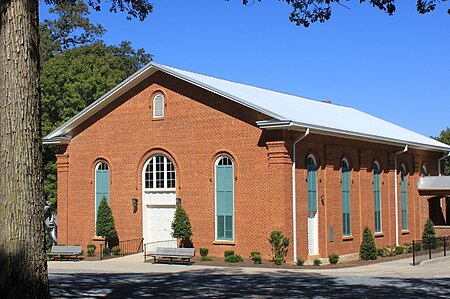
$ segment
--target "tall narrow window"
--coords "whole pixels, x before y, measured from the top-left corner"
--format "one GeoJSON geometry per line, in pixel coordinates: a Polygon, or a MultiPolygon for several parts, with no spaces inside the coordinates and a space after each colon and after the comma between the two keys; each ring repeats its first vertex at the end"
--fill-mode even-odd
{"type": "Polygon", "coordinates": [[[164,97],[162,94],[158,94],[154,96],[153,103],[153,118],[160,118],[164,117],[164,97]]]}
{"type": "Polygon", "coordinates": [[[375,228],[375,232],[379,233],[380,232],[382,231],[381,218],[381,186],[380,177],[381,171],[378,162],[374,162],[373,167],[374,176],[373,180],[374,190],[374,208],[375,228]]]}
{"type": "Polygon", "coordinates": [[[216,240],[228,240],[230,241],[234,239],[234,169],[233,162],[229,156],[221,156],[216,161],[215,167],[216,197],[216,240]]]}
{"type": "Polygon", "coordinates": [[[96,220],[98,208],[103,197],[105,197],[108,203],[109,203],[109,191],[110,181],[109,168],[107,163],[105,162],[100,162],[96,164],[95,179],[95,190],[96,194],[95,201],[95,218],[96,220]]]}
{"type": "Polygon", "coordinates": [[[348,161],[344,158],[341,163],[342,177],[342,204],[343,226],[343,236],[351,236],[351,213],[350,190],[350,169],[348,161]]]}
{"type": "Polygon", "coordinates": [[[402,230],[408,230],[408,217],[407,196],[407,173],[405,165],[401,164],[401,200],[402,208],[401,206],[402,222],[402,230]]]}
{"type": "Polygon", "coordinates": [[[317,167],[315,158],[313,155],[309,155],[307,159],[307,178],[308,200],[308,211],[312,211],[316,212],[317,210],[317,167]]]}
{"type": "Polygon", "coordinates": [[[145,185],[145,189],[175,189],[175,181],[176,181],[174,165],[170,159],[163,155],[155,155],[148,161],[145,167],[144,177],[145,185]]]}

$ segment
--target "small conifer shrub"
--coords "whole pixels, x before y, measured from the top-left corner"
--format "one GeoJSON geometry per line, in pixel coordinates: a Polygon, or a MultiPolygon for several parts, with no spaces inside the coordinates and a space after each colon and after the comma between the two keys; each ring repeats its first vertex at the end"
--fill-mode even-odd
{"type": "Polygon", "coordinates": [[[332,264],[337,264],[339,260],[339,255],[334,253],[333,253],[329,255],[329,263],[332,264]]]}
{"type": "Polygon", "coordinates": [[[437,247],[437,243],[436,234],[433,222],[432,222],[429,218],[424,226],[424,228],[422,236],[422,248],[425,249],[436,249],[437,247]]]}
{"type": "Polygon", "coordinates": [[[100,203],[97,214],[96,231],[97,236],[101,236],[105,238],[106,246],[108,246],[108,242],[112,239],[117,237],[117,231],[116,233],[114,218],[110,207],[105,196],[103,196],[100,203]]]}
{"type": "Polygon", "coordinates": [[[188,216],[185,210],[185,209],[180,206],[177,206],[172,224],[172,237],[181,240],[181,247],[185,247],[185,245],[190,244],[190,239],[192,236],[191,224],[188,216]]]}
{"type": "Polygon", "coordinates": [[[363,235],[363,239],[360,246],[360,259],[363,260],[376,260],[377,258],[377,251],[375,243],[375,240],[370,229],[366,226],[364,229],[363,235]]]}

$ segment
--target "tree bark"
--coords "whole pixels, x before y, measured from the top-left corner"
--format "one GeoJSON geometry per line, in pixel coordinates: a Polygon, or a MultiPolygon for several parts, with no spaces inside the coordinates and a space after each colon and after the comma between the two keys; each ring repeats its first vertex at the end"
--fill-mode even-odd
{"type": "Polygon", "coordinates": [[[49,298],[47,267],[44,245],[43,209],[44,205],[42,165],[42,149],[40,121],[39,60],[38,0],[0,0],[0,298],[49,298]]]}

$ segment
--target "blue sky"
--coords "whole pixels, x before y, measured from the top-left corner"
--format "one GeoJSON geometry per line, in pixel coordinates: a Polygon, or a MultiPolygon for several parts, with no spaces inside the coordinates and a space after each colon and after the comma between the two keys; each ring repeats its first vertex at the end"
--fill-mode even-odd
{"type": "MultiPolygon", "coordinates": [[[[319,100],[330,100],[334,103],[353,107],[427,136],[436,136],[450,124],[450,17],[445,11],[450,8],[448,3],[441,4],[436,11],[426,15],[419,15],[415,10],[415,0],[397,0],[397,11],[393,17],[356,0],[346,3],[350,10],[340,6],[334,6],[332,19],[324,24],[314,24],[307,28],[299,27],[289,21],[290,7],[283,2],[272,0],[264,0],[245,7],[240,0],[193,0],[189,1],[175,0],[170,1],[154,0],[154,12],[143,22],[126,20],[124,15],[105,12],[91,14],[91,20],[101,24],[108,30],[103,39],[109,44],[117,44],[124,40],[132,41],[134,48],[143,48],[154,56],[154,61],[187,70],[256,86],[319,100]]],[[[48,17],[45,7],[41,5],[41,19],[48,17]]]]}

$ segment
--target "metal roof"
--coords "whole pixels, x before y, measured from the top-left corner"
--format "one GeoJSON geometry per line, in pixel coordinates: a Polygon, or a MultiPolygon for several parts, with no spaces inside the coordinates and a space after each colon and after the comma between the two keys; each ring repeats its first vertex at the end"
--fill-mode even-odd
{"type": "Polygon", "coordinates": [[[418,191],[422,194],[431,195],[450,195],[450,176],[427,176],[423,177],[420,177],[417,186],[418,191]]]}
{"type": "Polygon", "coordinates": [[[312,133],[335,135],[351,138],[363,139],[377,142],[403,145],[408,144],[413,147],[441,151],[450,151],[450,146],[435,140],[353,108],[313,100],[234,82],[186,71],[152,62],[121,83],[112,90],[90,105],[78,114],[44,138],[44,143],[49,143],[57,137],[63,137],[89,117],[144,79],[157,71],[161,71],[210,91],[267,115],[269,119],[256,123],[262,128],[268,129],[275,128],[286,128],[298,130],[312,129],[312,133]]]}

